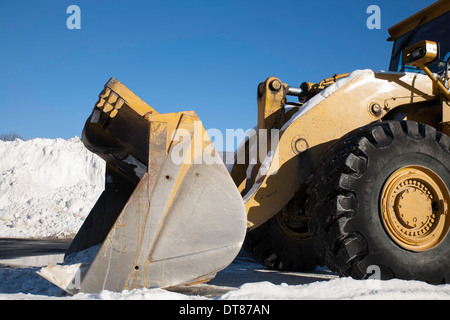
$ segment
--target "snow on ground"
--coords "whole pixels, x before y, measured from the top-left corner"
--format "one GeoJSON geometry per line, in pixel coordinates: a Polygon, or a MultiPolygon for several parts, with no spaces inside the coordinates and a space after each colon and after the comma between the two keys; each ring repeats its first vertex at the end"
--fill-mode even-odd
{"type": "Polygon", "coordinates": [[[289,285],[287,284],[275,285],[269,282],[251,283],[242,285],[238,290],[227,293],[220,298],[234,300],[249,299],[255,300],[276,299],[280,299],[331,300],[348,300],[352,299],[359,300],[374,299],[387,300],[397,300],[426,299],[435,300],[444,299],[446,300],[450,298],[450,286],[446,285],[442,286],[434,286],[425,284],[417,281],[391,280],[387,281],[371,280],[360,281],[349,278],[339,278],[326,281],[321,281],[303,285],[289,285]]]}
{"type": "MultiPolygon", "coordinates": [[[[104,184],[104,161],[87,151],[77,137],[68,140],[56,139],[37,139],[26,141],[0,142],[0,238],[65,238],[73,236],[77,231],[101,192],[104,184]]],[[[123,299],[172,300],[225,300],[351,299],[450,299],[450,285],[432,286],[422,282],[397,280],[383,281],[372,280],[360,281],[347,278],[332,277],[320,279],[307,274],[285,274],[270,272],[254,262],[246,260],[239,260],[224,270],[209,284],[202,284],[194,290],[137,289],[118,293],[106,291],[96,294],[80,294],[69,296],[36,274],[38,267],[22,267],[0,266],[0,299],[73,299],[77,300],[94,299],[119,300],[123,299]],[[202,290],[217,293],[210,295],[201,294],[202,290]],[[275,281],[276,276],[283,276],[283,282],[275,281]],[[239,281],[230,281],[232,277],[237,277],[239,281]]]]}
{"type": "Polygon", "coordinates": [[[393,280],[385,281],[372,280],[366,281],[343,278],[339,278],[297,285],[284,283],[276,284],[270,282],[270,274],[267,281],[250,282],[213,297],[197,294],[159,289],[139,289],[127,290],[119,293],[106,291],[95,294],[80,293],[73,296],[67,295],[36,274],[37,268],[0,268],[0,300],[10,299],[37,300],[178,300],[297,300],[301,299],[308,300],[435,300],[450,300],[450,285],[435,286],[416,281],[393,280]]]}
{"type": "Polygon", "coordinates": [[[78,137],[67,140],[59,139],[35,139],[28,141],[16,140],[11,142],[0,141],[0,238],[66,238],[72,236],[79,228],[103,189],[105,166],[104,161],[87,150],[78,137]]]}

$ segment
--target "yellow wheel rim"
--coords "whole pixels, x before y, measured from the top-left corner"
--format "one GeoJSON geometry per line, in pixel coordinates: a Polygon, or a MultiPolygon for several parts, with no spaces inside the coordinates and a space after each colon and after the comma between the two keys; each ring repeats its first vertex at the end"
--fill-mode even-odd
{"type": "Polygon", "coordinates": [[[408,166],[397,170],[389,177],[384,186],[382,191],[381,202],[382,220],[389,236],[399,245],[404,248],[412,251],[421,252],[426,251],[438,245],[445,237],[449,229],[448,204],[450,199],[448,188],[439,176],[433,171],[427,168],[420,166],[408,166]]]}
{"type": "Polygon", "coordinates": [[[308,219],[307,217],[292,215],[284,209],[276,215],[276,217],[279,226],[284,233],[290,237],[297,240],[305,240],[311,237],[308,231],[307,225],[308,219]]]}

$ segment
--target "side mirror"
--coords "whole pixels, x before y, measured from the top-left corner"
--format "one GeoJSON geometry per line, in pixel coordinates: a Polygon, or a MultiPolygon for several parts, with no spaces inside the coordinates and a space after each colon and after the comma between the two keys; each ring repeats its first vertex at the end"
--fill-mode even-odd
{"type": "Polygon", "coordinates": [[[424,40],[406,49],[404,53],[404,64],[420,68],[432,81],[434,85],[438,87],[440,91],[444,94],[446,98],[450,100],[450,92],[440,80],[428,69],[427,65],[435,61],[438,57],[438,43],[424,40]]]}
{"type": "Polygon", "coordinates": [[[424,40],[412,46],[407,48],[404,53],[404,63],[411,66],[418,67],[425,66],[432,63],[437,59],[438,55],[438,43],[424,40]]]}

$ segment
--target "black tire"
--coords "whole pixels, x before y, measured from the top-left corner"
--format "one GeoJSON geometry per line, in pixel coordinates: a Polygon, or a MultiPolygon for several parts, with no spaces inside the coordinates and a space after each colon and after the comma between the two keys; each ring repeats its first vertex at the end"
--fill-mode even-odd
{"type": "Polygon", "coordinates": [[[446,186],[450,186],[450,138],[430,126],[409,121],[386,121],[372,124],[354,131],[341,139],[331,147],[318,164],[308,188],[309,197],[305,207],[310,218],[309,228],[316,241],[316,249],[330,269],[342,275],[360,279],[368,278],[375,269],[379,273],[375,276],[380,279],[388,279],[395,278],[425,281],[432,284],[448,283],[450,279],[450,237],[443,233],[443,240],[434,246],[419,252],[407,248],[394,241],[394,237],[388,232],[381,208],[381,194],[388,178],[401,168],[412,166],[427,168],[433,170],[446,186]]]}
{"type": "Polygon", "coordinates": [[[315,250],[314,239],[309,235],[308,228],[308,218],[304,213],[304,199],[295,198],[280,212],[265,223],[253,230],[247,233],[243,248],[251,256],[259,263],[275,270],[286,271],[312,271],[318,266],[318,256],[315,250]]]}

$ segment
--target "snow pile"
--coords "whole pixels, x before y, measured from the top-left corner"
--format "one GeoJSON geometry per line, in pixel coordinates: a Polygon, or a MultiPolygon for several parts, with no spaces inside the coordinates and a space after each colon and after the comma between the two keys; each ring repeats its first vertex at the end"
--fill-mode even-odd
{"type": "Polygon", "coordinates": [[[68,140],[58,139],[36,139],[25,141],[17,139],[13,141],[0,141],[0,238],[70,238],[76,233],[103,190],[104,185],[105,165],[103,160],[86,149],[80,139],[76,137],[68,140]]]}

